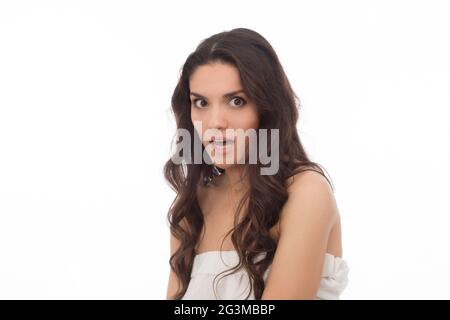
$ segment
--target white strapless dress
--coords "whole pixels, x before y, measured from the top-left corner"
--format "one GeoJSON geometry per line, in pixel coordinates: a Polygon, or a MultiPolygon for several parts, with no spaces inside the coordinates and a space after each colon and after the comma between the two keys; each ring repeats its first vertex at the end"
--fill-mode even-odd
{"type": "MultiPolygon", "coordinates": [[[[239,257],[237,251],[208,251],[196,255],[194,259],[190,282],[182,300],[244,300],[250,290],[250,280],[246,272],[242,269],[231,275],[227,275],[228,271],[216,277],[215,284],[215,288],[213,288],[213,283],[214,277],[220,273],[237,265],[239,261],[239,257]]],[[[317,300],[338,300],[341,293],[346,287],[348,283],[348,278],[349,268],[345,260],[339,257],[326,253],[323,268],[320,286],[317,293],[317,300]]],[[[264,275],[264,281],[266,281],[271,266],[269,266],[264,275]]],[[[255,299],[252,291],[248,299],[253,300],[255,299]]]]}

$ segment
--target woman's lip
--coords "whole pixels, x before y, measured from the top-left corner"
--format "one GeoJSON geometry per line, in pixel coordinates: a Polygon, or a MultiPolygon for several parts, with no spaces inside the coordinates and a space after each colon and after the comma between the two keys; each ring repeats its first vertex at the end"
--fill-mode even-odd
{"type": "Polygon", "coordinates": [[[223,144],[215,143],[213,142],[211,143],[213,147],[214,153],[217,155],[224,154],[232,151],[234,147],[234,141],[230,139],[231,143],[223,144]]]}
{"type": "Polygon", "coordinates": [[[224,141],[229,142],[234,142],[234,139],[229,139],[225,140],[213,140],[207,141],[205,142],[212,143],[223,143],[224,141]]]}

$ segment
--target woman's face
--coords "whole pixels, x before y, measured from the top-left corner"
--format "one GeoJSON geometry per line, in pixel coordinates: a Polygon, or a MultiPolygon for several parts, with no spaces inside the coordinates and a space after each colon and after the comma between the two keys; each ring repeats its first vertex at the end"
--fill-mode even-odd
{"type": "Polygon", "coordinates": [[[256,107],[244,93],[241,84],[238,69],[232,65],[216,62],[212,64],[199,66],[191,75],[190,84],[191,117],[193,124],[214,164],[219,167],[225,169],[238,163],[238,159],[245,159],[247,154],[249,139],[244,133],[249,129],[258,130],[258,115],[256,107]]]}

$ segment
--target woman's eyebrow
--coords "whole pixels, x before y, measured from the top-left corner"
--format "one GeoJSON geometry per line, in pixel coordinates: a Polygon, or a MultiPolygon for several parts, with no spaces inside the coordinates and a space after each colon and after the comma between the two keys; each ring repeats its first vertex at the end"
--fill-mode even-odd
{"type": "MultiPolygon", "coordinates": [[[[241,89],[239,90],[227,93],[222,96],[225,98],[229,98],[233,96],[238,93],[244,92],[245,91],[241,89]]],[[[197,93],[193,92],[190,92],[190,96],[191,95],[201,98],[206,99],[206,97],[197,93]]]]}

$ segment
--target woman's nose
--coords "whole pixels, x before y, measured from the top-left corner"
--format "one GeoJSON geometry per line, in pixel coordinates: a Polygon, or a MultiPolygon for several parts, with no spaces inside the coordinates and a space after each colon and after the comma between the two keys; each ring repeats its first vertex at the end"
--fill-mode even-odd
{"type": "Polygon", "coordinates": [[[214,105],[216,106],[212,106],[209,110],[208,119],[208,128],[212,128],[219,129],[227,128],[228,123],[226,115],[226,112],[222,109],[225,109],[223,107],[219,105],[214,105]]]}

